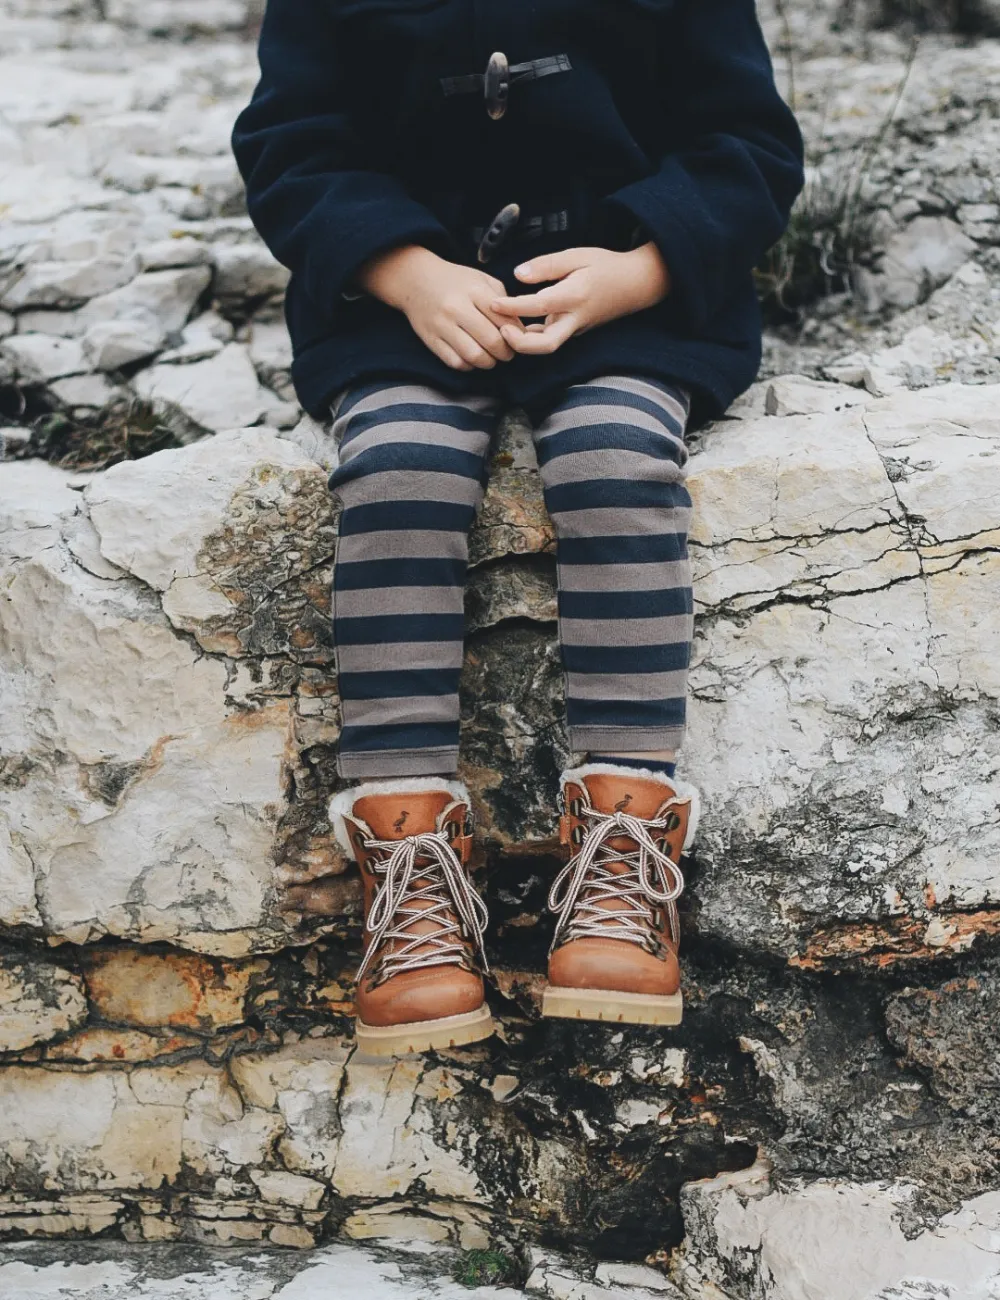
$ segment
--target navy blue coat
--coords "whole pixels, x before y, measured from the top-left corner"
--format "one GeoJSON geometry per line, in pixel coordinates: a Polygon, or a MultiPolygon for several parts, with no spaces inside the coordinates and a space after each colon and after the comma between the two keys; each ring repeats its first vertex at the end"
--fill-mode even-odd
{"type": "Polygon", "coordinates": [[[614,369],[681,382],[693,390],[695,420],[717,415],[753,381],[760,363],[761,327],[751,270],[782,233],[803,178],[801,132],[777,90],[752,0],[269,0],[258,47],[262,77],[233,131],[233,150],[246,183],[249,214],[274,255],[292,271],[285,307],[294,349],[293,377],[302,405],[320,418],[341,385],[382,372],[419,377],[452,392],[495,392],[537,414],[568,384],[614,369]],[[515,357],[486,372],[447,368],[415,335],[404,315],[367,295],[352,297],[352,275],[364,260],[397,245],[419,242],[453,261],[475,266],[483,230],[511,202],[520,204],[521,219],[484,267],[513,294],[531,291],[512,276],[514,266],[540,252],[587,244],[626,249],[652,237],[670,269],[673,289],[663,303],[575,336],[553,354],[515,357]],[[484,73],[494,51],[511,65],[506,92],[484,73]]]}

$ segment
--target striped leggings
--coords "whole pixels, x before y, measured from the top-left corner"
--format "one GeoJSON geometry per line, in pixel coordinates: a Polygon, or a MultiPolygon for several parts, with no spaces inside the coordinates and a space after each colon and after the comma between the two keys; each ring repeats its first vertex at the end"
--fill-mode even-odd
{"type": "MultiPolygon", "coordinates": [[[[458,682],[462,663],[467,536],[486,484],[490,442],[503,407],[493,396],[454,396],[418,382],[379,379],[348,386],[335,398],[333,433],[340,455],[329,485],[343,505],[333,584],[334,635],[343,717],[338,769],[342,777],[371,778],[455,773],[458,758],[459,718],[458,682]]],[[[677,749],[683,736],[693,609],[687,539],[691,502],[684,480],[688,452],[683,439],[689,404],[685,393],[660,382],[624,375],[608,375],[570,386],[533,432],[546,501],[557,536],[559,636],[565,679],[570,750],[625,753],[677,749]]]]}

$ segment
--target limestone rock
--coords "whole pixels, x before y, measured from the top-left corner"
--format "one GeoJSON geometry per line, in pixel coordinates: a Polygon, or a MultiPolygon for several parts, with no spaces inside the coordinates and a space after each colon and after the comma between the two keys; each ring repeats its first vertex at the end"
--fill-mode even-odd
{"type": "Polygon", "coordinates": [[[24,333],[6,339],[0,348],[13,365],[15,373],[23,384],[43,384],[66,376],[78,374],[86,369],[83,354],[79,343],[74,340],[40,334],[24,333]]]}
{"type": "Polygon", "coordinates": [[[265,297],[283,292],[289,277],[287,269],[279,264],[258,240],[250,243],[219,247],[215,252],[215,291],[221,297],[237,297],[241,299],[265,297]]]}
{"type": "MultiPolygon", "coordinates": [[[[326,1300],[331,1296],[365,1297],[369,1300],[516,1300],[524,1294],[516,1288],[487,1285],[468,1287],[452,1279],[464,1262],[459,1251],[438,1246],[434,1249],[367,1247],[336,1243],[293,1256],[277,1251],[219,1251],[207,1246],[144,1244],[141,1251],[105,1243],[94,1246],[76,1246],[70,1259],[59,1246],[23,1244],[0,1248],[0,1289],[12,1300],[72,1294],[83,1300],[189,1300],[192,1294],[210,1296],[215,1300],[326,1300]]],[[[96,1198],[80,1199],[73,1216],[79,1224],[100,1209],[96,1198]]],[[[287,1225],[275,1224],[271,1231],[272,1243],[295,1244],[275,1237],[277,1231],[291,1232],[287,1225]]],[[[623,1300],[620,1292],[604,1300],[623,1300]]],[[[639,1292],[628,1300],[647,1300],[639,1292]]],[[[148,1215],[149,1226],[157,1221],[148,1215]]]]}
{"type": "Polygon", "coordinates": [[[857,1300],[860,1296],[914,1298],[930,1295],[944,1287],[968,1300],[989,1300],[1000,1283],[1000,1257],[987,1244],[1000,1221],[1000,1195],[992,1192],[971,1200],[928,1231],[905,1233],[901,1219],[913,1190],[901,1185],[844,1185],[831,1180],[770,1190],[765,1171],[757,1169],[691,1184],[683,1194],[689,1235],[674,1269],[686,1286],[714,1286],[732,1300],[746,1300],[768,1293],[785,1300],[857,1300]]]}
{"type": "Polygon", "coordinates": [[[156,407],[167,412],[176,410],[199,429],[214,431],[254,424],[264,413],[266,403],[254,369],[244,348],[233,342],[212,358],[182,366],[158,365],[139,373],[135,381],[136,391],[156,407]]]}
{"type": "MultiPolygon", "coordinates": [[[[248,679],[237,701],[227,701],[228,664],[194,649],[170,624],[151,588],[119,567],[88,558],[92,573],[78,561],[82,498],[56,470],[25,464],[0,475],[7,554],[0,619],[0,736],[8,771],[33,771],[32,780],[8,782],[0,794],[3,900],[12,924],[32,924],[37,898],[51,931],[84,939],[107,933],[151,939],[188,936],[192,946],[225,953],[272,942],[277,921],[270,918],[275,835],[284,802],[282,769],[292,715],[289,682],[276,677],[249,708],[257,687],[248,679]]],[[[280,599],[313,607],[296,586],[294,562],[280,599]]],[[[291,445],[273,440],[277,463],[303,465],[291,445]]],[[[251,456],[232,482],[234,492],[244,472],[255,491],[251,456]]],[[[229,533],[229,565],[239,563],[235,533],[229,533]]],[[[226,512],[221,500],[211,528],[217,530],[226,512]]],[[[239,631],[248,625],[245,611],[234,616],[239,631]]],[[[184,525],[181,515],[161,523],[184,525]]]]}
{"type": "Polygon", "coordinates": [[[974,249],[974,243],[955,222],[940,216],[922,216],[916,218],[890,240],[886,247],[880,279],[880,293],[883,300],[895,307],[911,307],[941,285],[967,260],[974,249]]]}
{"type": "Polygon", "coordinates": [[[20,961],[9,958],[0,958],[0,1054],[19,1051],[67,1034],[87,1018],[87,1002],[80,978],[62,968],[28,958],[20,961]]]}
{"type": "Polygon", "coordinates": [[[5,288],[0,286],[0,305],[10,311],[33,307],[74,306],[122,286],[133,277],[137,269],[136,258],[109,255],[80,261],[35,261],[8,280],[5,288]]]}
{"type": "Polygon", "coordinates": [[[205,650],[237,655],[307,650],[306,634],[310,621],[324,644],[330,636],[319,629],[315,616],[298,628],[284,627],[279,608],[291,582],[313,564],[329,558],[333,548],[333,516],[324,474],[291,444],[262,431],[245,430],[229,433],[180,451],[168,451],[140,462],[122,463],[89,485],[85,493],[105,557],[163,595],[163,607],[174,626],[194,634],[205,650]],[[225,523],[227,517],[240,520],[243,552],[237,550],[225,523]],[[275,543],[279,537],[287,537],[287,546],[275,543]]]}
{"type": "Polygon", "coordinates": [[[212,277],[208,267],[199,266],[146,271],[121,288],[91,300],[80,313],[80,322],[84,329],[83,346],[93,365],[100,370],[116,369],[160,351],[168,339],[179,332],[212,277]]]}

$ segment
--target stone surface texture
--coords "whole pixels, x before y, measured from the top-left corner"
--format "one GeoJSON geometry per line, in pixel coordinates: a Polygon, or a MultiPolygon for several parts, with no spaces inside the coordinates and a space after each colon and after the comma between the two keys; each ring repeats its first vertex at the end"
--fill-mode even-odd
{"type": "Polygon", "coordinates": [[[360,895],[325,818],[340,719],[328,616],[337,509],[326,487],[337,447],[295,404],[280,305],[286,277],[251,231],[227,141],[232,118],[253,87],[256,8],[239,0],[12,0],[0,21],[0,801],[0,1238],[0,1296],[309,1298],[312,1294],[547,1296],[555,1300],[996,1300],[1000,1295],[1000,731],[1000,194],[1000,43],[887,23],[891,5],[762,3],[779,79],[793,91],[810,150],[810,186],[799,213],[835,291],[796,312],[772,303],[763,378],[722,420],[691,435],[697,623],[685,775],[701,788],[705,811],[683,898],[685,1021],[675,1032],[544,1023],[537,1013],[550,928],[544,904],[555,863],[553,796],[567,753],[555,631],[554,546],[523,412],[504,419],[473,538],[463,696],[463,767],[480,825],[475,871],[491,907],[491,999],[501,1032],[487,1044],[386,1065],[358,1055],[350,1030],[360,895]],[[465,1292],[450,1277],[487,1248],[514,1261],[511,1286],[465,1292]],[[846,220],[858,247],[838,272],[846,220]]]}

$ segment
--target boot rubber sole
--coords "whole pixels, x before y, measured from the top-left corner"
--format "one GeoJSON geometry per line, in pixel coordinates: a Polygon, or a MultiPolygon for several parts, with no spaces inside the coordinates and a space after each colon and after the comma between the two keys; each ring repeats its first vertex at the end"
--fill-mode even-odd
{"type": "Polygon", "coordinates": [[[418,1053],[434,1049],[465,1045],[490,1037],[495,1031],[489,1007],[484,1005],[475,1011],[444,1018],[385,1026],[370,1026],[357,1019],[355,1029],[358,1049],[369,1055],[389,1057],[418,1053]]]}
{"type": "Polygon", "coordinates": [[[683,1001],[681,991],[667,995],[638,994],[608,990],[548,986],[543,995],[542,1016],[620,1023],[671,1026],[680,1024],[682,1019],[683,1001]]]}

